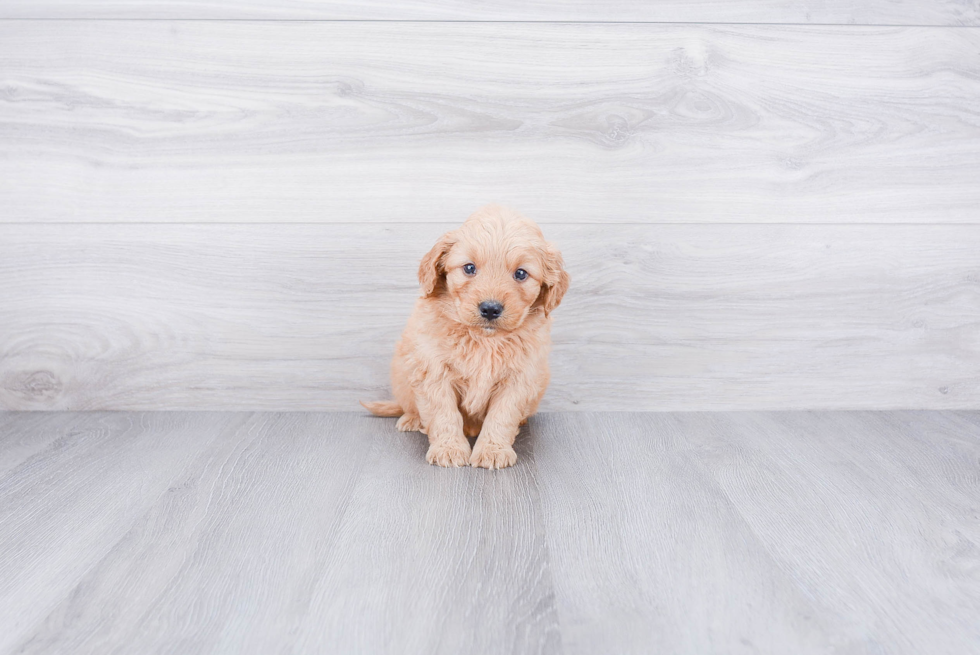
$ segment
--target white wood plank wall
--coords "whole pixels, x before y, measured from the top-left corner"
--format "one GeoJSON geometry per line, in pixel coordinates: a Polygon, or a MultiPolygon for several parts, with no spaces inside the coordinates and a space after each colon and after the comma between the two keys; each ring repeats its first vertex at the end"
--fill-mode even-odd
{"type": "Polygon", "coordinates": [[[0,409],[356,409],[356,399],[385,397],[389,355],[415,295],[414,267],[436,237],[486,201],[511,205],[537,219],[566,255],[574,286],[556,316],[553,382],[542,410],[862,408],[980,408],[980,2],[499,2],[52,2],[0,2],[0,409]]]}
{"type": "Polygon", "coordinates": [[[556,0],[496,0],[492,2],[472,0],[211,0],[204,2],[169,0],[5,0],[0,7],[0,18],[274,19],[287,20],[339,20],[542,21],[743,23],[786,23],[902,25],[980,25],[980,4],[975,0],[556,0]]]}

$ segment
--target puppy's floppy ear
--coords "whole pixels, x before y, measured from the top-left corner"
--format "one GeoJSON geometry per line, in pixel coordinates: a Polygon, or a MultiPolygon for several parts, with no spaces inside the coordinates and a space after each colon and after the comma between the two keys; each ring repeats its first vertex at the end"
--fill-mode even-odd
{"type": "Polygon", "coordinates": [[[435,295],[437,288],[445,275],[444,260],[449,251],[456,242],[455,232],[448,232],[442,236],[428,253],[422,258],[418,272],[418,276],[423,297],[430,297],[435,295]]]}
{"type": "Polygon", "coordinates": [[[544,278],[539,296],[535,304],[542,307],[546,317],[559,305],[570,284],[570,276],[564,269],[562,254],[552,244],[548,244],[544,255],[544,278]]]}

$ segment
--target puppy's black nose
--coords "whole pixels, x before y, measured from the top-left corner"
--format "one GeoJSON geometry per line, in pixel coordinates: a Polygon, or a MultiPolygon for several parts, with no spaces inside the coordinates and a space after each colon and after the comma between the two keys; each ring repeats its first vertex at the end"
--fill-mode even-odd
{"type": "Polygon", "coordinates": [[[503,307],[498,301],[484,301],[479,306],[480,313],[483,318],[490,320],[495,320],[503,313],[503,307]]]}

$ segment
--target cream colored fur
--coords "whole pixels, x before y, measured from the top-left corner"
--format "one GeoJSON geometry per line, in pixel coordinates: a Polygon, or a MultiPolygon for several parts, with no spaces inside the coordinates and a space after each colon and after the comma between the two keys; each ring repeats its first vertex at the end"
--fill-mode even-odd
{"type": "Polygon", "coordinates": [[[550,349],[551,312],[558,306],[570,282],[559,251],[546,241],[535,223],[508,209],[493,205],[478,210],[458,229],[445,234],[421,261],[419,272],[422,293],[396,346],[391,371],[395,400],[361,404],[379,416],[400,416],[396,427],[403,431],[419,430],[429,436],[428,462],[442,466],[475,466],[493,469],[511,466],[518,460],[512,445],[520,427],[535,412],[549,382],[548,353],[550,349]],[[491,323],[480,315],[479,303],[493,299],[505,307],[500,317],[491,323]],[[462,267],[470,262],[476,266],[476,274],[467,276],[462,267]],[[515,271],[520,268],[528,272],[527,280],[515,280],[515,271]],[[479,437],[472,451],[466,437],[479,437]]]}

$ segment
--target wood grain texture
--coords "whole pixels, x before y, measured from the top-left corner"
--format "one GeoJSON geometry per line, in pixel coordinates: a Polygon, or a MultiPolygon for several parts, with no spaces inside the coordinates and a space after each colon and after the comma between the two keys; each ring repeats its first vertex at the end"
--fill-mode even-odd
{"type": "Polygon", "coordinates": [[[541,492],[564,647],[567,653],[621,652],[728,653],[968,653],[980,645],[980,524],[976,519],[980,490],[976,470],[977,445],[961,442],[961,435],[976,432],[965,420],[936,413],[749,413],[608,415],[568,414],[539,416],[533,423],[541,492]]]}
{"type": "Polygon", "coordinates": [[[98,413],[85,416],[66,415],[60,438],[0,477],[0,563],[0,622],[0,653],[15,651],[31,630],[57,607],[132,528],[146,512],[164,497],[185,468],[225,431],[241,421],[240,416],[158,414],[153,416],[113,413],[98,413]]]}
{"type": "Polygon", "coordinates": [[[82,1],[78,0],[6,0],[0,7],[0,18],[134,18],[342,20],[559,21],[593,21],[781,23],[813,23],[929,25],[980,25],[980,7],[975,0],[875,0],[860,2],[852,0],[661,0],[655,2],[638,2],[627,0],[563,0],[559,2],[500,0],[493,2],[442,0],[333,0],[325,2],[314,0],[283,0],[273,3],[256,0],[211,0],[206,3],[169,0],[82,1]]]}
{"type": "MultiPolygon", "coordinates": [[[[979,427],[980,427],[980,412],[959,412],[953,414],[967,421],[971,421],[979,427]]],[[[980,429],[971,433],[966,434],[963,438],[969,440],[971,443],[980,444],[980,429]]]]}
{"type": "MultiPolygon", "coordinates": [[[[533,457],[526,447],[522,464],[497,476],[474,469],[446,471],[425,464],[423,435],[396,433],[393,423],[357,414],[242,414],[235,428],[193,452],[192,463],[175,473],[171,485],[124,533],[92,546],[70,533],[39,555],[28,556],[28,546],[7,554],[7,573],[25,561],[51,562],[75,554],[86,562],[99,555],[83,576],[60,588],[60,602],[53,604],[35,588],[10,597],[44,620],[22,623],[0,646],[0,653],[280,653],[303,652],[496,653],[547,653],[561,652],[537,499],[533,486],[533,457]]],[[[102,458],[115,464],[116,485],[134,484],[142,478],[141,461],[126,460],[106,447],[102,458]]],[[[142,424],[210,423],[213,414],[129,414],[142,424]]],[[[4,541],[15,526],[23,531],[17,539],[28,545],[45,534],[40,524],[0,524],[4,541]]],[[[72,490],[86,463],[58,462],[62,488],[72,490]]],[[[0,493],[0,508],[22,514],[28,511],[0,493]]],[[[23,476],[49,474],[42,460],[23,476]]],[[[103,517],[106,508],[93,505],[83,515],[103,517]]],[[[7,627],[18,615],[1,614],[0,627],[7,627]]],[[[37,500],[58,508],[61,495],[37,500]]],[[[77,414],[60,414],[63,424],[79,419],[77,414]]]]}
{"type": "Polygon", "coordinates": [[[42,412],[20,412],[0,411],[0,478],[38,453],[58,446],[57,441],[64,438],[66,431],[71,432],[71,419],[54,413],[42,412]]]}
{"type": "Polygon", "coordinates": [[[551,414],[533,419],[542,488],[542,501],[564,645],[567,653],[728,653],[829,652],[835,626],[828,610],[816,604],[772,558],[714,482],[699,469],[685,442],[695,424],[689,416],[670,414],[583,414],[551,414]]]}
{"type": "Polygon", "coordinates": [[[980,29],[551,23],[350,23],[219,21],[39,21],[0,21],[0,222],[394,222],[457,221],[488,200],[516,206],[543,223],[682,222],[715,223],[980,223],[980,57],[980,29]]]}
{"type": "MultiPolygon", "coordinates": [[[[551,225],[545,235],[561,247],[574,283],[555,317],[552,383],[542,410],[873,408],[978,408],[980,396],[980,228],[969,226],[719,226],[701,225],[601,226],[551,225]]],[[[379,225],[0,226],[0,405],[8,409],[353,409],[358,400],[387,397],[389,356],[417,295],[416,263],[449,225],[379,225]]]]}
{"type": "Polygon", "coordinates": [[[319,653],[334,652],[427,654],[490,653],[561,653],[561,641],[535,475],[532,441],[526,431],[515,445],[520,459],[515,467],[488,476],[473,468],[446,470],[426,464],[427,439],[419,433],[397,433],[392,421],[363,416],[356,436],[373,444],[322,577],[311,599],[308,617],[296,638],[295,652],[319,653]]]}
{"type": "Polygon", "coordinates": [[[953,655],[975,651],[980,639],[980,523],[977,513],[980,488],[977,466],[980,447],[962,442],[961,436],[977,432],[975,426],[943,416],[904,413],[806,414],[764,416],[707,416],[699,429],[691,430],[691,444],[704,455],[698,461],[711,472],[752,531],[779,564],[821,606],[835,608],[853,636],[849,647],[882,652],[932,652],[953,655]]]}
{"type": "MultiPolygon", "coordinates": [[[[369,436],[354,428],[365,420],[350,414],[320,415],[295,413],[242,415],[235,430],[221,435],[176,475],[169,489],[130,527],[42,620],[23,632],[15,653],[280,653],[289,652],[290,637],[306,622],[309,603],[350,498],[370,443],[369,436]]],[[[140,477],[140,471],[129,466],[116,474],[123,479],[140,477]]],[[[79,547],[71,539],[58,545],[63,552],[79,547]]],[[[154,423],[167,414],[149,414],[140,419],[154,423]]],[[[180,416],[201,422],[211,414],[193,414],[180,416]]]]}
{"type": "Polygon", "coordinates": [[[516,443],[521,460],[513,470],[441,469],[424,464],[424,436],[394,431],[394,421],[358,413],[0,413],[0,453],[33,433],[58,434],[54,442],[0,477],[0,654],[67,653],[78,655],[338,652],[459,653],[679,653],[866,653],[960,655],[980,644],[980,560],[978,412],[572,413],[535,415],[516,443]]]}

